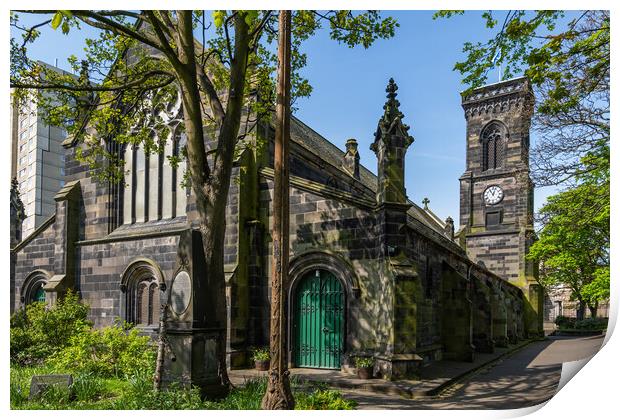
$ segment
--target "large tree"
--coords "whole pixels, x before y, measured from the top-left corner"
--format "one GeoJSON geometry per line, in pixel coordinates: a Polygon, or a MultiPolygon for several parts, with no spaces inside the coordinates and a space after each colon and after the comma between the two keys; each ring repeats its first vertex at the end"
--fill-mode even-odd
{"type": "MultiPolygon", "coordinates": [[[[170,128],[154,110],[180,97],[183,111],[181,125],[187,139],[185,153],[188,163],[187,178],[196,201],[208,275],[205,286],[215,294],[217,325],[226,326],[225,283],[223,267],[223,249],[225,229],[225,212],[234,155],[261,118],[270,118],[274,99],[273,76],[276,60],[272,45],[277,35],[277,14],[272,11],[216,11],[209,14],[202,11],[48,10],[11,12],[11,26],[23,36],[11,38],[10,86],[16,88],[16,100],[31,101],[33,89],[40,105],[47,109],[47,123],[64,126],[77,143],[76,156],[91,165],[98,177],[122,179],[124,163],[107,145],[108,139],[121,144],[142,145],[147,153],[161,152],[170,134],[170,128]],[[85,44],[86,60],[81,63],[72,55],[68,62],[80,77],[59,73],[28,57],[27,46],[40,39],[40,28],[48,24],[68,35],[87,25],[98,30],[98,39],[88,39],[85,44]],[[24,13],[42,16],[37,24],[23,25],[19,16],[24,13]]],[[[331,38],[352,47],[359,44],[367,48],[378,38],[391,38],[398,24],[391,18],[384,18],[376,11],[354,13],[350,11],[298,11],[293,14],[292,41],[292,97],[307,96],[312,91],[308,81],[300,77],[299,70],[305,65],[306,57],[301,51],[301,44],[327,24],[331,38]]],[[[219,339],[219,372],[223,385],[229,385],[225,362],[225,336],[219,339]]],[[[175,164],[178,158],[170,155],[171,164],[175,164]]]]}
{"type": "Polygon", "coordinates": [[[592,317],[596,317],[598,305],[609,298],[610,228],[610,194],[609,183],[599,183],[595,176],[589,175],[576,186],[550,197],[540,211],[545,221],[537,240],[532,246],[528,257],[534,260],[540,261],[540,282],[546,289],[561,285],[569,287],[571,291],[571,298],[579,303],[578,317],[582,319],[587,305],[592,317]]]}

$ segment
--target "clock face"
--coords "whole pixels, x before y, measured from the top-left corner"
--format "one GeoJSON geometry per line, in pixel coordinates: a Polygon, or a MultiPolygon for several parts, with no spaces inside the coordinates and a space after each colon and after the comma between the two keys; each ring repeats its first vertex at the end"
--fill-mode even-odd
{"type": "Polygon", "coordinates": [[[483,196],[484,200],[487,205],[493,205],[497,204],[503,200],[504,194],[503,190],[499,186],[495,185],[487,188],[484,192],[483,196]]]}

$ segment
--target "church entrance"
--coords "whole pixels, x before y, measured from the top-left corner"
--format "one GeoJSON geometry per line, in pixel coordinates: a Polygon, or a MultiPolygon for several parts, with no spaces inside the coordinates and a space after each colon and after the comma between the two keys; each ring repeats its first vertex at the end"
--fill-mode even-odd
{"type": "Polygon", "coordinates": [[[345,293],[341,282],[332,274],[326,270],[319,269],[308,272],[299,282],[293,296],[294,312],[292,333],[293,345],[293,359],[295,366],[316,368],[339,369],[341,364],[341,356],[344,350],[345,310],[345,293]]]}

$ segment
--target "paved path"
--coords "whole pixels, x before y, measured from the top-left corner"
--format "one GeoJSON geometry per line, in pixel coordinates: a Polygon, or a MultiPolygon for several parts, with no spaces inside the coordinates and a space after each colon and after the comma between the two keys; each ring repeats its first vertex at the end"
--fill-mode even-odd
{"type": "MultiPolygon", "coordinates": [[[[392,381],[377,378],[371,379],[359,379],[356,373],[337,370],[321,369],[295,368],[290,369],[291,380],[299,385],[308,382],[319,382],[334,388],[345,389],[354,389],[358,391],[365,391],[374,395],[382,394],[408,398],[422,396],[435,395],[453,380],[478,369],[523,347],[528,342],[521,342],[505,348],[496,348],[493,354],[476,353],[474,362],[442,361],[434,363],[421,369],[419,379],[404,379],[392,381]]],[[[267,372],[261,372],[254,369],[230,370],[229,376],[234,385],[241,385],[250,379],[267,376],[267,372]]]]}
{"type": "Polygon", "coordinates": [[[551,337],[546,341],[535,342],[502,361],[490,366],[485,370],[457,385],[440,398],[425,397],[413,399],[408,399],[356,390],[344,390],[342,395],[357,401],[360,409],[507,409],[528,407],[546,401],[554,395],[561,375],[562,362],[577,360],[591,356],[599,350],[603,340],[602,336],[595,337],[551,337]]]}

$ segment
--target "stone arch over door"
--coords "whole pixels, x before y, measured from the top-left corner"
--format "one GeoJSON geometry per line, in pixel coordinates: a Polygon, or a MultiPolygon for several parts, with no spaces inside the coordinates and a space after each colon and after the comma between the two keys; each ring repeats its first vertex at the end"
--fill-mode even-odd
{"type": "Polygon", "coordinates": [[[292,366],[296,366],[296,356],[299,349],[295,349],[299,325],[295,326],[296,318],[300,313],[300,296],[298,292],[303,292],[304,287],[307,293],[318,293],[317,284],[322,286],[327,293],[317,302],[323,305],[322,310],[329,314],[326,319],[337,315],[329,311],[341,311],[341,324],[334,322],[329,323],[334,325],[317,325],[314,327],[322,329],[316,333],[322,333],[323,328],[327,328],[326,335],[330,337],[337,333],[330,329],[334,326],[341,327],[342,338],[340,348],[334,349],[331,344],[326,351],[338,352],[337,362],[326,366],[320,364],[315,367],[332,368],[340,368],[347,350],[349,349],[352,338],[352,333],[349,327],[351,323],[351,308],[356,306],[359,295],[359,283],[356,275],[350,264],[337,254],[323,251],[311,251],[299,255],[293,258],[290,263],[287,313],[288,317],[288,343],[287,343],[289,362],[292,366]],[[342,300],[335,297],[341,292],[342,300]],[[315,282],[309,286],[308,282],[315,282]]]}
{"type": "Polygon", "coordinates": [[[46,301],[45,296],[45,292],[43,288],[47,282],[51,277],[51,273],[45,270],[38,269],[30,273],[25,280],[20,291],[20,301],[24,306],[35,301],[46,301]]]}
{"type": "Polygon", "coordinates": [[[146,328],[156,328],[159,322],[160,306],[162,299],[161,292],[166,291],[166,284],[161,270],[157,263],[152,260],[144,258],[140,258],[131,262],[121,275],[121,279],[120,288],[122,293],[121,300],[121,318],[126,321],[138,326],[146,328]]]}

